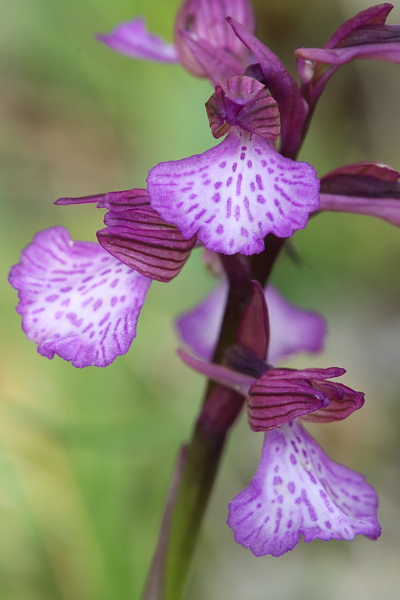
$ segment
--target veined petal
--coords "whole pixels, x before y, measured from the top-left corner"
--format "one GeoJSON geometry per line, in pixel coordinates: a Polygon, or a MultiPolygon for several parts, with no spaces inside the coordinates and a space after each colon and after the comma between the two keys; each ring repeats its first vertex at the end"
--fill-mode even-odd
{"type": "Polygon", "coordinates": [[[342,384],[334,382],[325,382],[317,383],[313,382],[313,387],[322,391],[328,396],[330,401],[328,406],[319,409],[302,417],[305,420],[311,422],[321,422],[325,423],[344,419],[351,415],[356,410],[360,409],[364,403],[364,393],[356,391],[342,384]]]}
{"type": "Polygon", "coordinates": [[[362,475],[344,466],[332,461],[310,435],[306,432],[298,421],[295,421],[266,433],[259,467],[249,486],[233,499],[229,506],[228,524],[233,531],[236,542],[249,549],[257,556],[270,555],[279,556],[293,549],[303,534],[306,543],[316,539],[352,540],[356,535],[363,535],[371,539],[377,539],[381,533],[377,517],[377,495],[362,475]]]}
{"type": "MultiPolygon", "coordinates": [[[[317,313],[298,308],[285,300],[273,287],[269,286],[265,291],[270,323],[270,337],[268,361],[273,364],[285,357],[301,351],[317,352],[322,349],[326,333],[326,324],[322,316],[317,313]]],[[[185,344],[197,355],[205,360],[211,360],[222,320],[228,289],[227,283],[223,280],[200,304],[177,319],[176,324],[179,335],[185,344]]]]}
{"type": "Polygon", "coordinates": [[[326,405],[329,401],[324,392],[314,389],[308,382],[302,381],[268,380],[268,373],[263,377],[261,377],[250,387],[247,406],[249,423],[252,430],[256,432],[265,431],[281,426],[297,417],[316,411],[326,405]]]}
{"type": "Polygon", "coordinates": [[[278,237],[289,237],[297,230],[307,226],[309,213],[319,208],[319,182],[313,168],[306,163],[292,161],[278,154],[266,139],[254,134],[250,134],[238,127],[232,127],[227,136],[219,145],[201,154],[185,159],[157,164],[148,174],[148,192],[152,206],[168,222],[175,224],[187,239],[197,233],[198,238],[208,249],[226,254],[242,253],[247,255],[262,252],[264,248],[263,238],[271,232],[278,237]]]}
{"type": "Polygon", "coordinates": [[[55,353],[76,367],[95,366],[107,366],[118,356],[127,352],[136,334],[136,323],[152,280],[128,268],[95,243],[71,241],[68,231],[61,227],[55,227],[37,234],[32,242],[22,253],[21,262],[12,268],[9,279],[12,286],[19,291],[20,302],[16,310],[22,315],[22,327],[28,338],[38,344],[38,353],[52,359],[55,353]]]}
{"type": "Polygon", "coordinates": [[[143,18],[137,18],[131,21],[120,23],[110,34],[98,34],[96,38],[117,52],[137,59],[163,62],[174,63],[179,62],[178,54],[174,45],[166,42],[159,37],[148,32],[143,18]]]}

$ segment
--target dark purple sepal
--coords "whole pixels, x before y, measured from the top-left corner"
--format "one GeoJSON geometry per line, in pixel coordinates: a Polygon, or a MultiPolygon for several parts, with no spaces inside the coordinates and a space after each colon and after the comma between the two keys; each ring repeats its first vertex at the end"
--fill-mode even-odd
{"type": "Polygon", "coordinates": [[[362,11],[341,25],[322,48],[300,48],[295,51],[298,61],[297,66],[302,82],[302,92],[313,108],[322,93],[328,81],[340,66],[354,59],[376,60],[400,64],[400,26],[391,26],[385,25],[386,18],[394,6],[385,2],[362,11]]]}
{"type": "Polygon", "coordinates": [[[87,196],[74,198],[68,197],[63,197],[58,199],[54,204],[63,206],[66,205],[84,204],[89,203],[99,203],[103,198],[105,194],[96,194],[87,196]]]}
{"type": "Polygon", "coordinates": [[[332,367],[328,368],[314,368],[303,370],[284,368],[275,368],[269,371],[269,377],[274,379],[297,380],[317,380],[319,381],[332,378],[339,377],[346,373],[345,369],[337,367],[332,367]]]}
{"type": "Polygon", "coordinates": [[[111,211],[120,212],[131,209],[150,207],[150,202],[146,190],[141,188],[132,188],[134,189],[106,193],[98,203],[98,208],[104,208],[111,211]]]}
{"type": "Polygon", "coordinates": [[[248,131],[273,140],[278,138],[280,131],[280,117],[277,102],[265,91],[265,86],[252,77],[238,76],[229,79],[216,86],[216,91],[205,104],[213,137],[219,138],[227,132],[230,126],[239,126],[248,131]]]}
{"type": "Polygon", "coordinates": [[[238,37],[255,56],[261,68],[265,81],[265,85],[277,102],[281,118],[281,154],[293,158],[296,154],[301,144],[301,130],[308,111],[307,104],[301,95],[298,85],[293,77],[275,54],[242,25],[229,17],[227,20],[238,37]]]}
{"type": "Polygon", "coordinates": [[[249,388],[254,382],[254,377],[233,370],[228,367],[213,363],[197,359],[180,348],[177,352],[184,363],[196,372],[205,376],[211,380],[235,391],[246,397],[249,389],[249,388]]]}
{"type": "Polygon", "coordinates": [[[270,334],[269,325],[268,311],[264,292],[260,285],[257,281],[252,281],[252,296],[243,314],[238,330],[237,343],[247,348],[250,348],[257,358],[265,361],[267,354],[270,334]]]}
{"type": "Polygon", "coordinates": [[[340,383],[323,382],[321,383],[313,383],[314,388],[318,389],[327,395],[330,401],[328,406],[321,408],[302,417],[305,421],[324,423],[342,420],[348,417],[356,410],[360,409],[364,403],[364,394],[356,391],[340,383]]]}
{"type": "Polygon", "coordinates": [[[339,168],[325,175],[321,180],[320,197],[321,201],[320,210],[362,214],[383,219],[395,225],[400,227],[400,173],[387,165],[378,163],[359,163],[339,168]]]}
{"type": "Polygon", "coordinates": [[[186,0],[182,5],[176,18],[174,31],[175,43],[182,66],[195,76],[204,77],[212,75],[211,79],[216,83],[219,79],[241,74],[249,53],[247,49],[234,34],[225,20],[228,16],[235,18],[251,31],[254,31],[255,23],[252,6],[248,0],[226,0],[220,3],[213,0],[186,0]],[[218,60],[227,65],[236,65],[234,73],[227,74],[223,77],[224,71],[219,69],[219,74],[207,61],[214,61],[214,56],[219,56],[218,60]]]}
{"type": "Polygon", "coordinates": [[[176,227],[167,223],[150,207],[138,205],[135,209],[110,211],[105,216],[104,221],[107,227],[97,232],[99,243],[112,255],[128,266],[149,278],[164,282],[168,282],[178,275],[188,259],[196,241],[195,235],[187,241],[176,227]]]}
{"type": "Polygon", "coordinates": [[[298,417],[320,409],[328,402],[324,392],[315,389],[306,381],[291,381],[270,379],[267,372],[250,387],[247,407],[249,424],[252,430],[256,432],[269,430],[283,425],[298,417]]]}

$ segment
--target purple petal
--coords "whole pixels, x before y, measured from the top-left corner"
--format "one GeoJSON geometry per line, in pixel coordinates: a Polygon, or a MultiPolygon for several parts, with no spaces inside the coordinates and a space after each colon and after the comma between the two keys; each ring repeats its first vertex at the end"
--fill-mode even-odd
{"type": "Polygon", "coordinates": [[[360,409],[364,403],[364,394],[356,391],[340,383],[324,382],[317,384],[313,381],[313,387],[323,391],[329,398],[330,402],[327,406],[301,417],[305,420],[311,422],[321,422],[326,423],[345,419],[349,416],[356,410],[360,409]]]}
{"type": "MultiPolygon", "coordinates": [[[[223,2],[212,0],[186,0],[182,5],[178,13],[175,24],[175,42],[179,55],[181,64],[192,74],[201,77],[213,75],[212,78],[215,83],[220,79],[216,77],[214,53],[222,67],[223,64],[234,66],[234,71],[226,71],[226,77],[242,74],[242,67],[248,55],[248,50],[234,34],[226,21],[226,17],[230,16],[238,20],[249,30],[253,31],[255,26],[252,6],[248,0],[227,0],[223,2]],[[209,60],[212,64],[207,64],[207,55],[209,60]]],[[[219,69],[222,76],[224,69],[219,69]]]]}
{"type": "Polygon", "coordinates": [[[269,380],[268,373],[261,377],[250,387],[247,406],[249,423],[252,430],[256,432],[265,431],[281,426],[297,417],[316,411],[326,405],[329,401],[324,392],[315,389],[306,381],[269,380]]]}
{"type": "Polygon", "coordinates": [[[308,111],[307,104],[301,95],[298,85],[293,77],[275,54],[242,25],[231,19],[227,20],[237,36],[255,56],[261,68],[265,81],[266,86],[273,97],[277,101],[281,118],[281,152],[287,156],[295,156],[301,143],[301,135],[302,127],[308,111]]]}
{"type": "Polygon", "coordinates": [[[20,302],[16,310],[22,315],[22,326],[28,338],[38,344],[38,352],[51,359],[56,354],[78,367],[92,366],[107,366],[118,356],[127,352],[136,334],[136,324],[150,284],[151,280],[130,269],[111,256],[97,244],[89,242],[73,242],[65,228],[55,227],[37,234],[32,242],[22,253],[21,262],[12,268],[9,279],[12,286],[19,291],[20,302]]]}
{"type": "MultiPolygon", "coordinates": [[[[300,309],[289,303],[271,286],[265,291],[271,328],[268,361],[273,364],[285,357],[301,351],[316,352],[321,351],[326,333],[326,324],[322,316],[311,311],[300,309]]],[[[176,322],[177,329],[181,338],[194,353],[205,360],[211,360],[222,320],[228,289],[226,282],[224,281],[196,307],[183,315],[176,322]]]]}
{"type": "Polygon", "coordinates": [[[148,192],[152,206],[168,222],[175,224],[187,239],[197,233],[199,239],[208,249],[226,254],[242,253],[247,255],[262,252],[264,248],[263,238],[271,232],[278,237],[289,237],[297,230],[307,226],[309,213],[319,207],[319,182],[313,168],[306,163],[296,162],[283,157],[276,152],[265,138],[250,133],[233,126],[222,143],[202,154],[178,161],[161,163],[148,172],[148,192]]]}
{"type": "Polygon", "coordinates": [[[400,227],[400,173],[387,164],[373,163],[361,163],[344,166],[330,172],[321,179],[320,197],[321,201],[321,210],[347,212],[378,217],[400,227]]]}
{"type": "Polygon", "coordinates": [[[353,213],[376,217],[386,221],[400,228],[400,201],[392,198],[379,198],[359,197],[330,194],[321,194],[321,210],[328,211],[353,213]]]}
{"type": "Polygon", "coordinates": [[[178,354],[184,363],[196,372],[205,376],[209,379],[233,390],[246,397],[249,389],[249,388],[254,382],[254,377],[240,373],[227,367],[214,363],[201,361],[190,355],[180,348],[178,354]]]}
{"type": "Polygon", "coordinates": [[[163,221],[157,213],[148,205],[138,206],[131,210],[123,210],[111,211],[106,214],[104,221],[107,227],[97,232],[98,240],[105,250],[126,265],[145,276],[159,281],[168,282],[178,275],[188,259],[196,241],[196,237],[186,240],[176,227],[163,221]]]}
{"type": "Polygon", "coordinates": [[[137,18],[131,21],[120,23],[110,34],[98,34],[96,38],[114,50],[120,53],[136,59],[173,63],[179,62],[178,54],[174,45],[167,43],[157,36],[147,31],[144,19],[137,18]]]}
{"type": "Polygon", "coordinates": [[[249,549],[257,556],[271,555],[279,556],[293,549],[303,534],[306,543],[315,539],[351,540],[357,535],[363,535],[371,539],[377,539],[381,533],[377,517],[377,495],[362,475],[332,461],[315,441],[296,420],[288,424],[266,433],[259,467],[249,486],[233,499],[229,506],[228,525],[232,528],[236,542],[249,549]]]}

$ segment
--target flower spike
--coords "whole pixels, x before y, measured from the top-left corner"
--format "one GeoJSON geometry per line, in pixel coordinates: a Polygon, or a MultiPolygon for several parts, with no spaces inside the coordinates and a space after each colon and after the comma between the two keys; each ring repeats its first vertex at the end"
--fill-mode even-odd
{"type": "Polygon", "coordinates": [[[380,528],[376,515],[378,500],[375,492],[362,475],[331,460],[317,443],[303,428],[297,419],[283,426],[266,433],[259,466],[249,486],[236,496],[229,505],[228,524],[233,531],[236,542],[249,549],[256,556],[271,555],[277,557],[293,549],[303,534],[305,543],[317,539],[351,540],[357,535],[363,535],[372,540],[379,538],[380,528]]]}
{"type": "Polygon", "coordinates": [[[152,280],[128,268],[95,243],[87,242],[73,242],[65,228],[55,227],[37,234],[31,244],[23,251],[21,262],[12,268],[9,279],[12,286],[19,291],[20,302],[17,309],[22,316],[22,324],[27,337],[38,345],[38,353],[51,359],[56,354],[76,367],[96,366],[105,367],[118,356],[127,352],[136,334],[136,324],[152,280]]]}

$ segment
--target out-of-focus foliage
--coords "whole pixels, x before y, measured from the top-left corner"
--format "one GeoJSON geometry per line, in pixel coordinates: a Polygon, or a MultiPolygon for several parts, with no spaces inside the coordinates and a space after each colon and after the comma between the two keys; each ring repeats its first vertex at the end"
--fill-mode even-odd
{"type": "MultiPolygon", "coordinates": [[[[92,206],[54,207],[55,198],[144,186],[147,171],[158,162],[200,152],[213,144],[203,104],[212,92],[207,82],[192,78],[179,67],[136,62],[112,52],[93,40],[93,33],[110,31],[116,23],[143,14],[150,28],[170,40],[178,0],[118,0],[14,0],[3,7],[0,24],[1,112],[0,159],[2,269],[0,370],[0,596],[2,600],[122,600],[139,597],[155,541],[164,498],[178,445],[189,436],[204,383],[181,365],[176,357],[172,317],[193,304],[213,286],[212,278],[204,270],[197,250],[178,279],[167,285],[154,283],[139,321],[138,336],[129,353],[107,368],[77,370],[58,359],[42,359],[20,331],[20,320],[14,309],[17,294],[4,283],[9,268],[37,230],[57,224],[65,225],[76,239],[94,240],[103,215],[92,206]]],[[[297,366],[342,366],[348,369],[347,383],[367,393],[366,406],[346,422],[311,428],[334,458],[365,473],[381,494],[383,537],[376,544],[366,541],[302,544],[281,559],[257,559],[235,544],[225,523],[227,502],[247,484],[257,464],[261,438],[250,432],[244,420],[233,433],[196,560],[188,596],[193,600],[207,598],[296,600],[393,597],[397,585],[400,537],[398,472],[400,408],[399,377],[400,337],[400,232],[391,226],[365,217],[329,214],[316,218],[292,240],[301,265],[285,255],[274,272],[275,283],[294,301],[327,314],[330,332],[326,353],[317,358],[297,358],[297,366]]],[[[393,65],[360,63],[343,67],[328,86],[301,158],[314,164],[321,174],[341,164],[366,160],[386,161],[399,168],[400,100],[400,69],[393,65]]],[[[294,68],[293,49],[299,45],[320,46],[339,23],[367,5],[357,0],[336,2],[259,0],[256,4],[260,36],[294,68]]],[[[400,22],[400,11],[396,8],[391,23],[400,22]]]]}

